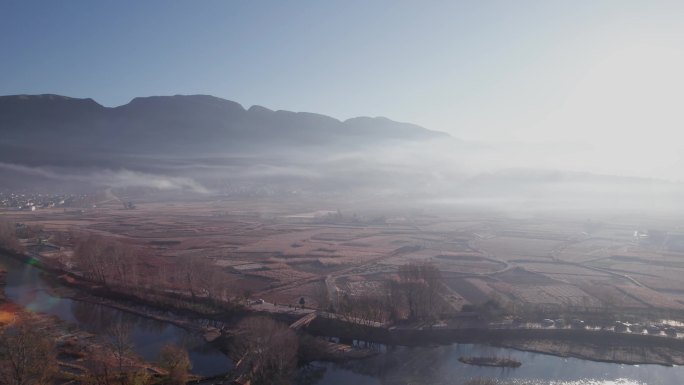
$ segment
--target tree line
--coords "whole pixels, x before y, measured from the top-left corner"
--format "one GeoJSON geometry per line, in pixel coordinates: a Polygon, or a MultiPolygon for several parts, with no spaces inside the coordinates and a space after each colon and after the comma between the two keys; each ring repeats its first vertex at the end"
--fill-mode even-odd
{"type": "Polygon", "coordinates": [[[72,233],[73,256],[63,256],[62,265],[65,270],[80,274],[83,278],[112,290],[126,294],[131,294],[143,299],[168,302],[173,298],[177,298],[176,305],[188,304],[198,310],[202,309],[204,305],[227,307],[238,306],[243,300],[242,296],[231,289],[221,278],[211,259],[201,256],[186,256],[177,258],[171,263],[164,261],[158,261],[153,266],[149,263],[154,256],[152,249],[132,244],[120,239],[89,233],[72,233]]]}

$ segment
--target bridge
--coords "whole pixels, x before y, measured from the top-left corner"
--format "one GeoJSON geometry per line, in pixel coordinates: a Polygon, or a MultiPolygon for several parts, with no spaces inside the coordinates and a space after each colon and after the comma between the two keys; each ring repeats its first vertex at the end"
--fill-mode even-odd
{"type": "Polygon", "coordinates": [[[305,315],[296,321],[292,323],[289,327],[294,330],[298,330],[303,327],[307,326],[318,316],[318,312],[312,312],[310,313],[305,315]]]}

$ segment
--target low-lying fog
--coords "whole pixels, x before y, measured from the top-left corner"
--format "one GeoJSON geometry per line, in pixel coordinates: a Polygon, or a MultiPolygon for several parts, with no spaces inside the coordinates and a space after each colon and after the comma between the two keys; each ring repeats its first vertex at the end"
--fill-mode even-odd
{"type": "Polygon", "coordinates": [[[684,185],[678,181],[652,176],[642,170],[660,161],[658,157],[646,159],[638,152],[632,157],[607,157],[600,163],[598,150],[588,145],[556,143],[539,144],[467,142],[451,138],[438,138],[422,140],[397,140],[353,146],[276,146],[247,151],[233,150],[208,154],[158,155],[118,154],[114,156],[90,154],[82,164],[25,164],[3,161],[0,165],[4,188],[68,191],[87,189],[143,187],[150,191],[177,191],[194,198],[228,195],[281,195],[367,201],[376,199],[380,202],[395,199],[399,202],[430,203],[502,207],[518,209],[538,209],[597,208],[643,210],[681,209],[684,185]],[[635,164],[634,172],[623,172],[623,165],[635,164]]]}

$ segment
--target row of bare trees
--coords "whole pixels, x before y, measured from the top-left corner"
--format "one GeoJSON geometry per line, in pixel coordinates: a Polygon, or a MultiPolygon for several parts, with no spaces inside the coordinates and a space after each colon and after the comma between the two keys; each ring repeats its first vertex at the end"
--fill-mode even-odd
{"type": "Polygon", "coordinates": [[[116,290],[150,296],[163,294],[175,293],[182,296],[187,295],[192,303],[232,304],[240,300],[225,280],[221,280],[212,260],[202,256],[188,256],[178,257],[171,263],[164,261],[158,261],[153,265],[149,264],[152,257],[150,249],[127,243],[116,238],[86,233],[72,234],[74,242],[73,258],[68,262],[88,280],[116,290]]]}
{"type": "Polygon", "coordinates": [[[141,256],[139,250],[132,246],[111,238],[93,234],[77,234],[72,237],[76,240],[74,250],[74,261],[76,265],[86,278],[94,282],[107,286],[115,283],[119,285],[137,284],[139,277],[136,270],[141,256]]]}
{"type": "Polygon", "coordinates": [[[207,258],[199,256],[188,256],[179,259],[174,265],[170,275],[175,281],[189,293],[193,302],[196,302],[199,297],[217,300],[222,300],[227,299],[222,285],[218,281],[215,269],[207,258]]]}
{"type": "Polygon", "coordinates": [[[342,320],[352,324],[356,324],[366,326],[372,326],[376,323],[385,323],[389,318],[391,314],[391,310],[388,305],[388,297],[383,295],[364,295],[362,296],[343,296],[338,302],[337,316],[342,320]]]}

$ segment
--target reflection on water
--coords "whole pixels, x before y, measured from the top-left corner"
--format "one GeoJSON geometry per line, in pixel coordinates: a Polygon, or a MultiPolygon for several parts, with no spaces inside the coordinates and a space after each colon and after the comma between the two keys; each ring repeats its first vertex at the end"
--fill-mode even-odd
{"type": "Polygon", "coordinates": [[[648,385],[644,382],[620,378],[615,380],[601,380],[587,379],[568,381],[540,380],[520,380],[516,379],[512,380],[507,380],[504,384],[511,385],[648,385]]]}
{"type": "Polygon", "coordinates": [[[229,358],[213,347],[205,343],[203,339],[173,325],[101,305],[58,297],[51,294],[51,286],[41,278],[39,270],[32,266],[20,263],[0,254],[0,263],[8,269],[5,293],[9,299],[31,311],[54,315],[65,321],[79,325],[82,329],[97,334],[105,333],[112,325],[121,324],[130,331],[130,338],[137,354],[149,361],[156,361],[164,344],[172,343],[184,346],[188,349],[193,366],[193,372],[202,375],[214,375],[227,372],[233,365],[229,358]]]}
{"type": "Polygon", "coordinates": [[[309,372],[305,375],[300,376],[300,384],[336,385],[341,384],[368,385],[416,385],[420,384],[441,385],[459,385],[470,379],[486,378],[499,380],[500,384],[521,385],[671,385],[684,383],[684,367],[668,367],[657,365],[626,365],[595,362],[478,345],[455,344],[448,346],[420,347],[412,348],[401,347],[389,348],[387,353],[368,359],[348,362],[340,364],[316,363],[304,370],[309,372]],[[462,356],[494,356],[515,358],[524,364],[518,368],[480,367],[461,363],[458,358],[462,356]]]}

